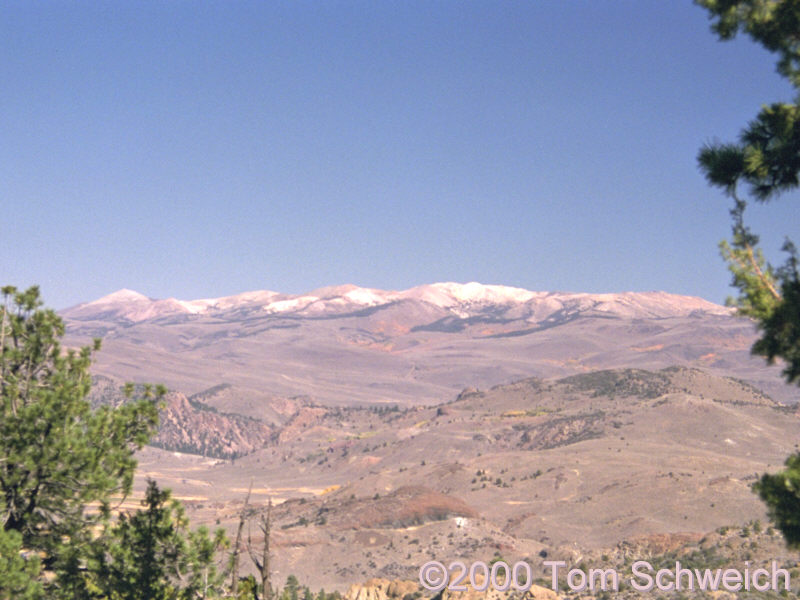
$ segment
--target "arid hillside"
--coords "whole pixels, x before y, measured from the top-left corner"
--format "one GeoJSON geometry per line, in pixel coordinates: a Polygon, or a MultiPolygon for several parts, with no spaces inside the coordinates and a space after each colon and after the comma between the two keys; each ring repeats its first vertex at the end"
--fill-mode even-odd
{"type": "Polygon", "coordinates": [[[424,407],[328,407],[306,403],[273,430],[260,449],[230,461],[149,448],[140,455],[140,477],[152,476],[185,500],[195,521],[234,527],[251,484],[250,510],[257,514],[273,499],[273,544],[278,572],[293,572],[312,585],[339,588],[374,577],[412,579],[420,565],[430,559],[490,560],[494,555],[541,562],[541,555],[573,557],[660,536],[688,535],[695,540],[721,527],[765,519],[764,508],[749,488],[759,472],[777,468],[794,448],[800,432],[800,421],[794,409],[775,402],[748,383],[678,366],[654,372],[634,369],[600,371],[558,379],[529,379],[484,390],[470,388],[443,404],[424,407]]]}

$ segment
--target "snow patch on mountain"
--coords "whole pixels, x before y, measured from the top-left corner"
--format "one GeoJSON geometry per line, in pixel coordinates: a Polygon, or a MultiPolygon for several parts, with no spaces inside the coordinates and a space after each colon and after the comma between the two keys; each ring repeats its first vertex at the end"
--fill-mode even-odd
{"type": "Polygon", "coordinates": [[[124,288],[86,304],[90,306],[96,306],[112,304],[127,303],[132,303],[153,302],[153,300],[142,294],[133,290],[124,288]]]}
{"type": "MultiPolygon", "coordinates": [[[[507,304],[524,303],[536,297],[537,293],[520,288],[498,285],[485,285],[475,282],[463,284],[448,282],[446,283],[437,283],[421,287],[429,287],[439,291],[444,301],[440,306],[451,306],[455,303],[460,304],[478,303],[483,304],[507,304]]],[[[420,288],[412,288],[412,291],[420,288]]]]}
{"type": "Polygon", "coordinates": [[[272,302],[263,307],[264,311],[269,313],[294,312],[306,308],[310,305],[320,300],[317,296],[301,296],[294,298],[272,302]]]}

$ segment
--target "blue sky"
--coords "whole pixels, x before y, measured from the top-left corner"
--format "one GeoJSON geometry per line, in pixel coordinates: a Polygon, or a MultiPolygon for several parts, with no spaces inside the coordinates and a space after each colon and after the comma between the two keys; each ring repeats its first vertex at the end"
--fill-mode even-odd
{"type": "MultiPolygon", "coordinates": [[[[201,298],[265,288],[294,294],[341,282],[393,290],[436,281],[478,281],[542,290],[591,291],[663,290],[721,301],[730,293],[728,275],[715,246],[729,232],[728,201],[705,183],[696,166],[696,152],[706,140],[732,140],[763,103],[792,99],[792,89],[774,73],[774,58],[745,38],[722,44],[709,31],[705,11],[685,1],[421,1],[369,2],[6,2],[0,11],[0,284],[40,284],[47,304],[61,308],[126,287],[154,297],[201,298]]],[[[798,202],[790,196],[751,211],[751,221],[777,262],[783,236],[797,234],[798,202]]]]}

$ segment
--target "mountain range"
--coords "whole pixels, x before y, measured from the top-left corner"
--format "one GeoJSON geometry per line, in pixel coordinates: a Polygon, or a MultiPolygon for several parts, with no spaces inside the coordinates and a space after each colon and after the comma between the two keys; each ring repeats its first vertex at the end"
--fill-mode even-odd
{"type": "Polygon", "coordinates": [[[709,546],[738,548],[734,554],[761,564],[779,556],[781,539],[773,530],[739,548],[751,521],[765,520],[764,507],[749,487],[761,471],[775,469],[793,449],[800,427],[796,389],[784,384],[778,369],[749,354],[757,333],[751,322],[707,300],[659,292],[606,294],[536,292],[496,285],[440,283],[395,292],[338,285],[295,296],[266,291],[202,300],[151,299],[127,289],[63,311],[69,345],[103,337],[103,349],[94,357],[93,403],[124,403],[123,381],[165,383],[169,388],[157,437],[138,455],[137,494],[152,477],[183,501],[193,523],[224,526],[233,535],[248,492],[253,516],[275,502],[272,542],[276,578],[292,572],[311,585],[339,589],[375,577],[416,580],[419,566],[428,560],[527,560],[541,577],[543,556],[567,561],[622,561],[664,551],[709,553],[709,546]]]}
{"type": "Polygon", "coordinates": [[[661,292],[605,294],[536,292],[518,288],[499,285],[486,285],[473,282],[468,284],[450,283],[437,283],[415,287],[404,291],[388,291],[347,285],[324,287],[302,295],[290,295],[264,290],[213,299],[181,300],[173,298],[158,300],[128,289],[123,289],[93,301],[69,309],[63,314],[78,319],[102,318],[132,323],[178,315],[205,315],[236,319],[248,315],[291,315],[308,317],[346,314],[372,307],[382,307],[404,301],[420,303],[461,318],[468,318],[483,314],[500,314],[513,307],[518,309],[512,316],[536,322],[558,312],[574,312],[590,310],[632,317],[657,317],[685,315],[695,310],[725,315],[729,310],[699,298],[673,295],[661,292]]]}
{"type": "Polygon", "coordinates": [[[659,292],[633,292],[604,294],[539,292],[498,285],[436,283],[399,291],[386,291],[346,285],[323,288],[299,296],[260,290],[222,298],[197,300],[153,299],[127,289],[62,311],[71,343],[84,343],[93,337],[102,337],[105,345],[96,358],[96,373],[132,381],[157,381],[190,395],[224,383],[235,389],[218,408],[260,418],[270,416],[267,400],[305,396],[324,403],[374,403],[429,404],[444,401],[465,387],[487,387],[529,377],[558,377],[599,369],[629,367],[654,369],[677,365],[703,368],[720,375],[741,377],[782,401],[796,401],[797,393],[781,381],[778,371],[748,353],[756,334],[751,322],[734,316],[732,309],[698,298],[659,292]]]}

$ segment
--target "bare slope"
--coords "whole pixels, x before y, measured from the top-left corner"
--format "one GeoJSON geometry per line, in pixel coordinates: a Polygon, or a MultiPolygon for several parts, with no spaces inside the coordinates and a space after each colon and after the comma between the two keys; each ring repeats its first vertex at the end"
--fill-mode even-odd
{"type": "Polygon", "coordinates": [[[689,533],[697,537],[720,526],[764,518],[763,506],[748,488],[759,472],[777,467],[792,450],[800,432],[800,418],[744,382],[682,367],[654,371],[630,369],[595,372],[555,380],[529,379],[485,390],[467,390],[443,405],[413,408],[304,406],[284,422],[267,447],[232,462],[209,462],[183,455],[169,457],[152,449],[142,455],[142,475],[153,475],[188,501],[195,519],[233,524],[248,484],[253,479],[253,504],[262,507],[269,497],[281,503],[275,512],[275,556],[280,573],[294,572],[313,585],[342,586],[376,576],[414,579],[419,565],[430,559],[489,560],[496,551],[508,559],[526,558],[540,564],[539,552],[574,558],[584,552],[660,535],[689,533]]]}

